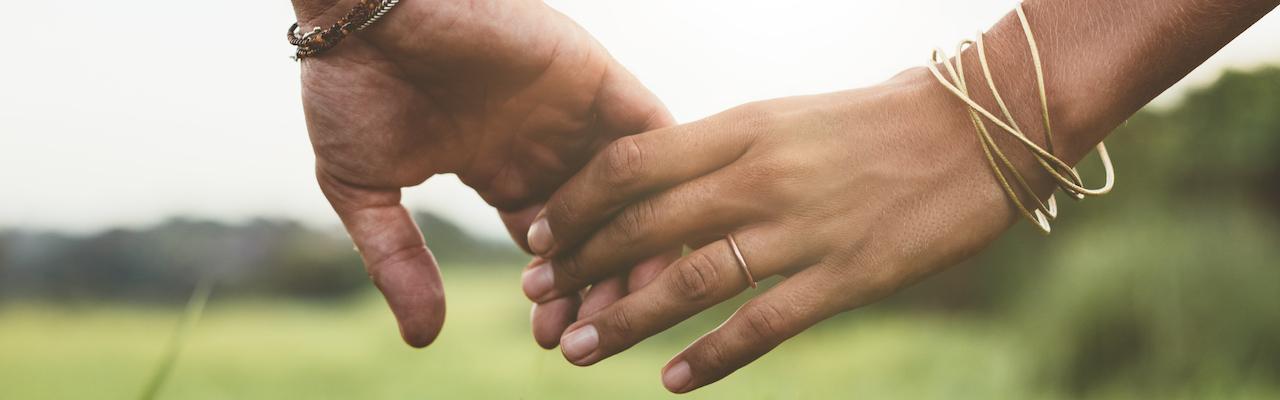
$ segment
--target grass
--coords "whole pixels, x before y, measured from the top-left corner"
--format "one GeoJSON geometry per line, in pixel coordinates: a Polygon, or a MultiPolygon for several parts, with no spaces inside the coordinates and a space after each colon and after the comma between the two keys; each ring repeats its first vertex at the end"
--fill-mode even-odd
{"type": "MultiPolygon", "coordinates": [[[[454,270],[447,274],[450,305],[449,320],[438,342],[426,350],[412,350],[399,342],[390,314],[375,295],[344,303],[304,303],[268,300],[221,302],[215,294],[202,319],[187,336],[182,355],[158,398],[190,399],[369,398],[484,398],[529,399],[587,398],[636,399],[669,398],[659,382],[659,371],[668,358],[717,322],[712,318],[692,321],[597,366],[581,369],[567,364],[557,351],[543,351],[534,344],[528,331],[528,306],[519,293],[517,279],[500,279],[491,274],[454,270]]],[[[1028,384],[1025,352],[1005,331],[971,320],[871,312],[849,314],[803,334],[730,378],[685,398],[783,399],[794,398],[1024,398],[1044,396],[1028,384]]],[[[137,399],[163,355],[168,338],[182,310],[117,305],[66,305],[8,304],[0,310],[0,398],[70,398],[137,399]]]]}

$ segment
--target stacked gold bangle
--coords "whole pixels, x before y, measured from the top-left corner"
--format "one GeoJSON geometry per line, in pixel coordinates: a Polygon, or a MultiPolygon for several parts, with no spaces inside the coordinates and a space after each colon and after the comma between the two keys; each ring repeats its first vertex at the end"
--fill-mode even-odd
{"type": "Polygon", "coordinates": [[[1096,146],[1105,171],[1105,185],[1096,189],[1085,188],[1079,173],[1071,166],[1053,155],[1052,134],[1044,75],[1037,45],[1023,8],[1020,3],[1016,11],[1030,47],[1037,80],[1046,146],[1042,148],[1028,138],[1016,122],[996,87],[987,61],[982,34],[978,35],[977,41],[965,40],[957,47],[957,55],[951,63],[942,49],[934,49],[928,67],[938,81],[966,104],[989,164],[1004,190],[1021,214],[1046,234],[1051,232],[1050,222],[1057,217],[1057,206],[1055,197],[1051,195],[1047,202],[1041,200],[1005,154],[996,144],[984,122],[984,118],[1014,137],[1033,154],[1039,166],[1055,180],[1059,188],[1077,200],[1090,196],[1099,196],[1110,192],[1114,185],[1114,169],[1105,145],[1101,143],[1096,146]],[[1003,121],[971,99],[965,78],[961,54],[966,48],[976,45],[980,65],[989,88],[1007,122],[1003,121]],[[1005,174],[1005,168],[1009,171],[1018,187],[1034,199],[1035,209],[1029,209],[1005,174]],[[943,76],[936,64],[942,64],[947,70],[950,80],[943,76]]]}

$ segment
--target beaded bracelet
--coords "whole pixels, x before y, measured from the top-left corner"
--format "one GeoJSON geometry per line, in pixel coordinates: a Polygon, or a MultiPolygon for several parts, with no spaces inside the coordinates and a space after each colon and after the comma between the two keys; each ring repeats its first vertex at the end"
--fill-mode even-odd
{"type": "Polygon", "coordinates": [[[297,61],[306,58],[318,55],[337,46],[344,39],[352,33],[364,30],[371,26],[385,15],[401,1],[399,0],[362,0],[342,18],[326,29],[316,27],[305,35],[298,32],[299,24],[295,22],[288,30],[288,42],[297,48],[296,53],[292,58],[297,61]]]}

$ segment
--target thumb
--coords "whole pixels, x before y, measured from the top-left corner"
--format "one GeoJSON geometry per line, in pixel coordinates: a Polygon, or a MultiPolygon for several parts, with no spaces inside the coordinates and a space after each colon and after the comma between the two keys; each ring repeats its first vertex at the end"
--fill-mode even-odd
{"type": "Polygon", "coordinates": [[[420,231],[408,212],[400,203],[401,194],[399,188],[391,189],[364,188],[345,183],[319,170],[317,176],[321,189],[340,218],[359,251],[371,279],[384,296],[398,322],[402,338],[408,345],[419,348],[425,347],[434,341],[442,328],[445,316],[445,296],[439,268],[420,231]]]}

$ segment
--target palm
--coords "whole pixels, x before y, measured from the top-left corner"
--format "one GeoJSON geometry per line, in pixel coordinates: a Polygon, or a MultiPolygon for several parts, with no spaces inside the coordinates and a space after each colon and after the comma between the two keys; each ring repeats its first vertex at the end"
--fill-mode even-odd
{"type": "Polygon", "coordinates": [[[411,1],[403,3],[385,20],[326,54],[303,62],[303,103],[317,160],[317,174],[322,187],[359,246],[375,281],[383,290],[401,322],[402,333],[411,344],[427,344],[443,320],[443,295],[434,261],[416,233],[399,204],[399,189],[420,184],[435,174],[454,173],[500,211],[517,241],[523,245],[524,232],[545,198],[587,161],[596,149],[622,135],[638,133],[670,122],[663,106],[608,55],[599,44],[572,22],[536,1],[488,1],[454,2],[411,1]]]}

